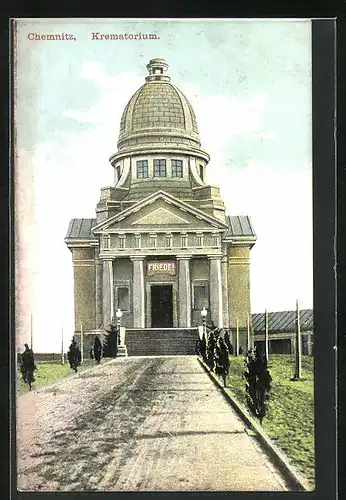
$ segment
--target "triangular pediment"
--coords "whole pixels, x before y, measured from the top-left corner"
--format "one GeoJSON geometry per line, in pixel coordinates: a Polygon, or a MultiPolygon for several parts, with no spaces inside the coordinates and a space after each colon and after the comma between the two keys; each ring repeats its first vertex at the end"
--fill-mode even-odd
{"type": "Polygon", "coordinates": [[[184,202],[163,191],[159,191],[140,201],[116,215],[99,224],[93,228],[94,234],[123,230],[133,230],[142,229],[146,231],[151,231],[167,229],[172,231],[175,227],[177,230],[188,229],[225,229],[229,226],[219,220],[184,202]]]}
{"type": "Polygon", "coordinates": [[[163,207],[158,207],[158,208],[144,216],[138,219],[131,223],[132,226],[137,225],[159,225],[163,224],[174,225],[182,225],[191,224],[191,222],[185,218],[182,217],[163,207]]]}

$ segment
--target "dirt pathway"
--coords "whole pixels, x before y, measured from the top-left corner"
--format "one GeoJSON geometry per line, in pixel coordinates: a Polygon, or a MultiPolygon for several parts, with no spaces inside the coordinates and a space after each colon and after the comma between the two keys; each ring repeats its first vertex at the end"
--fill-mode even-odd
{"type": "Polygon", "coordinates": [[[203,370],[194,356],[175,356],[171,357],[117,359],[113,362],[41,391],[24,394],[17,400],[18,489],[34,491],[265,491],[287,490],[285,483],[258,445],[254,438],[247,433],[244,425],[203,370]]]}

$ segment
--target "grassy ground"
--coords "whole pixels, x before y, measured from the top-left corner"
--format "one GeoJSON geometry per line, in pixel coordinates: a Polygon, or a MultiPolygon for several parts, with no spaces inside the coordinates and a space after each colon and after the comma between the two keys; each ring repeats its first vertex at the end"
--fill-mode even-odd
{"type": "MultiPolygon", "coordinates": [[[[75,373],[70,367],[68,361],[63,365],[57,362],[36,362],[37,369],[35,373],[35,381],[33,385],[33,390],[37,389],[60,379],[74,375],[75,373]]],[[[17,378],[17,394],[21,395],[29,390],[28,385],[22,381],[21,373],[18,371],[17,378]]],[[[78,373],[98,365],[95,361],[87,358],[79,368],[78,366],[78,373]]],[[[101,358],[101,364],[103,364],[110,359],[109,358],[101,358]]]]}
{"type": "MultiPolygon", "coordinates": [[[[302,381],[290,381],[294,374],[294,357],[290,355],[270,355],[269,364],[270,373],[273,379],[269,404],[269,411],[263,422],[263,428],[271,438],[284,452],[291,461],[310,482],[314,484],[314,418],[313,377],[313,357],[302,356],[302,381]]],[[[245,379],[241,377],[244,372],[244,358],[232,356],[231,361],[230,375],[228,381],[228,385],[236,398],[246,407],[245,386],[245,379]]]]}

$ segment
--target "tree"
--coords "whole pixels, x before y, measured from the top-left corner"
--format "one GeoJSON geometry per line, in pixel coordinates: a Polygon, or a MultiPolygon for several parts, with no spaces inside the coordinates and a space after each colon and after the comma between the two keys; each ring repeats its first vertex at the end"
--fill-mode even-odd
{"type": "Polygon", "coordinates": [[[269,399],[269,395],[271,388],[271,384],[272,378],[268,369],[265,356],[258,354],[256,348],[249,351],[245,359],[245,368],[244,376],[246,380],[246,397],[248,406],[250,410],[259,420],[261,425],[264,418],[268,410],[267,402],[269,399]]]}
{"type": "Polygon", "coordinates": [[[215,361],[215,344],[216,346],[215,329],[214,331],[210,331],[209,334],[206,349],[206,355],[207,363],[210,369],[210,371],[214,371],[215,361]]]}
{"type": "Polygon", "coordinates": [[[224,341],[226,345],[230,355],[232,355],[234,351],[233,348],[233,347],[230,341],[230,336],[228,330],[226,330],[224,336],[224,341]]]}
{"type": "Polygon", "coordinates": [[[116,357],[118,352],[119,332],[119,328],[116,326],[110,323],[108,331],[107,329],[106,331],[108,334],[105,340],[104,346],[103,347],[104,357],[116,357]]]}

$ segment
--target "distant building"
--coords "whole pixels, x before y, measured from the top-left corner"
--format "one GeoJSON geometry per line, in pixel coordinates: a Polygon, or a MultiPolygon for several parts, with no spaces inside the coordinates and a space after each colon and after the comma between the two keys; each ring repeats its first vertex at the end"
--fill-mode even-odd
{"type": "MultiPolygon", "coordinates": [[[[268,327],[269,353],[294,354],[296,349],[296,311],[283,311],[279,312],[268,312],[268,327]]],[[[313,313],[312,309],[300,310],[300,327],[302,342],[302,354],[313,355],[314,336],[313,313]]],[[[265,335],[265,313],[252,314],[252,322],[255,346],[262,350],[264,349],[265,335]]]]}
{"type": "Polygon", "coordinates": [[[123,312],[122,324],[128,328],[190,328],[201,324],[201,311],[204,307],[208,310],[207,323],[227,328],[246,326],[251,315],[249,274],[250,250],[257,239],[249,216],[228,215],[218,186],[206,184],[206,173],[210,157],[201,147],[195,113],[190,103],[180,90],[171,83],[167,72],[168,66],[164,59],[152,59],[147,66],[149,73],[144,84],[131,98],[125,108],[121,120],[117,152],[109,158],[114,171],[114,184],[102,188],[95,219],[72,219],[65,241],[72,254],[74,274],[75,332],[79,333],[82,325],[85,333],[103,332],[110,324],[118,308],[123,312]]]}

